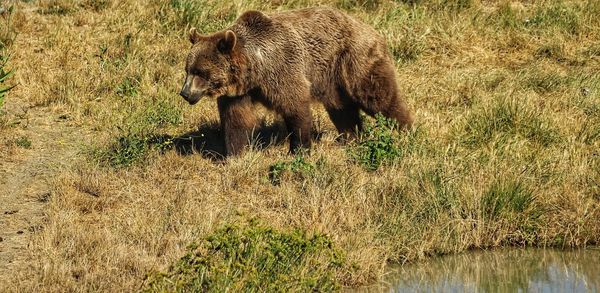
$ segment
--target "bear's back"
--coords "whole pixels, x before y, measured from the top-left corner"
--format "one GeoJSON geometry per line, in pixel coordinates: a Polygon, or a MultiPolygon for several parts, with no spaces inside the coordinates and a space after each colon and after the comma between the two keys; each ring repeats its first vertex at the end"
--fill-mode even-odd
{"type": "Polygon", "coordinates": [[[256,58],[255,63],[263,63],[264,75],[271,75],[277,72],[284,72],[290,70],[302,70],[310,81],[319,85],[334,74],[354,73],[361,67],[369,67],[372,60],[387,54],[385,40],[371,27],[336,9],[325,7],[317,7],[266,14],[256,11],[248,11],[240,16],[233,28],[243,35],[246,46],[250,54],[250,58],[256,58]]]}
{"type": "Polygon", "coordinates": [[[294,38],[298,38],[310,45],[334,46],[347,45],[361,45],[361,43],[381,43],[383,40],[375,30],[369,26],[336,9],[325,7],[314,7],[288,11],[272,13],[267,15],[257,11],[249,11],[242,14],[236,23],[240,25],[256,39],[250,41],[261,41],[262,38],[272,39],[285,38],[289,41],[295,41],[294,38]]]}

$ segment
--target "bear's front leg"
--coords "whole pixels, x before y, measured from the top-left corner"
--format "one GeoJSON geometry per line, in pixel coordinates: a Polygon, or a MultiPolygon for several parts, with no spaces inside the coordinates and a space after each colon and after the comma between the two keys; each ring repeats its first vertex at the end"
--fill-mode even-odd
{"type": "Polygon", "coordinates": [[[309,149],[311,145],[311,135],[312,117],[309,102],[294,110],[283,114],[287,129],[290,134],[290,153],[295,154],[301,149],[309,149]]]}
{"type": "Polygon", "coordinates": [[[226,153],[227,156],[232,156],[239,155],[248,144],[251,138],[253,130],[256,126],[256,118],[250,96],[233,97],[221,97],[217,99],[221,124],[221,129],[223,134],[226,153]]]}

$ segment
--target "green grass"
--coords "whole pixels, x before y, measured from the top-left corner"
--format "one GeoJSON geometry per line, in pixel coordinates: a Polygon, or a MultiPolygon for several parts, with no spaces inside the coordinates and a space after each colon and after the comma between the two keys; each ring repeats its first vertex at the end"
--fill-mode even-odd
{"type": "Polygon", "coordinates": [[[122,97],[134,97],[138,95],[138,91],[139,81],[137,78],[130,78],[128,77],[123,80],[121,84],[117,86],[116,90],[116,94],[122,97]]]}
{"type": "Polygon", "coordinates": [[[391,48],[391,52],[394,58],[398,62],[403,63],[407,63],[412,62],[417,60],[423,52],[425,50],[423,41],[419,38],[411,34],[406,34],[392,44],[391,48]]]}
{"type": "Polygon", "coordinates": [[[537,92],[542,94],[549,93],[553,92],[558,90],[565,85],[568,81],[567,77],[566,77],[561,74],[556,72],[538,71],[533,71],[525,80],[525,86],[532,89],[537,92]]]}
{"type": "Polygon", "coordinates": [[[199,33],[210,33],[232,22],[236,18],[235,9],[224,9],[223,5],[218,2],[209,0],[202,0],[198,1],[190,0],[171,0],[167,2],[170,4],[162,9],[171,10],[175,10],[177,15],[175,21],[176,22],[170,25],[177,26],[192,26],[197,28],[199,33]]]}
{"type": "Polygon", "coordinates": [[[507,226],[514,232],[509,235],[503,241],[509,244],[529,245],[534,244],[538,237],[537,233],[541,225],[543,225],[541,217],[545,212],[535,204],[534,192],[523,183],[519,181],[503,179],[502,181],[492,183],[488,191],[484,193],[481,200],[482,212],[482,216],[485,222],[500,222],[500,226],[507,226]]]}
{"type": "Polygon", "coordinates": [[[506,141],[513,139],[524,138],[531,142],[544,146],[548,146],[559,141],[560,135],[551,122],[546,120],[544,115],[537,110],[521,101],[516,100],[500,100],[491,105],[472,112],[466,119],[462,127],[459,131],[462,135],[459,136],[463,144],[473,147],[478,147],[496,141],[506,141]]]}
{"type": "Polygon", "coordinates": [[[27,137],[23,136],[15,140],[15,145],[16,145],[22,148],[29,149],[30,149],[32,145],[31,141],[27,137]]]}
{"type": "Polygon", "coordinates": [[[506,217],[509,218],[515,216],[519,217],[524,214],[533,201],[533,193],[525,188],[522,183],[518,182],[510,181],[507,183],[496,183],[492,184],[489,190],[483,195],[481,204],[484,218],[492,220],[500,218],[506,214],[510,214],[506,217]]]}
{"type": "Polygon", "coordinates": [[[556,29],[571,34],[579,34],[581,31],[581,27],[578,10],[586,8],[581,5],[575,4],[570,5],[561,1],[556,1],[555,3],[548,6],[537,8],[532,17],[526,19],[525,24],[526,27],[535,29],[539,31],[546,31],[549,29],[556,29]]]}
{"type": "Polygon", "coordinates": [[[283,177],[289,172],[293,176],[301,178],[305,178],[309,176],[314,173],[317,168],[318,168],[319,164],[316,165],[307,161],[303,155],[296,155],[291,161],[287,162],[279,161],[273,164],[269,168],[268,177],[270,181],[273,185],[279,185],[281,182],[283,177]]]}
{"type": "Polygon", "coordinates": [[[106,150],[98,150],[95,152],[95,156],[98,161],[114,167],[127,167],[139,162],[141,162],[146,158],[150,148],[148,138],[143,137],[133,134],[128,134],[117,138],[106,150]]]}
{"type": "Polygon", "coordinates": [[[280,231],[252,220],[241,224],[230,224],[218,229],[214,232],[188,247],[188,253],[173,265],[164,273],[151,274],[146,281],[144,292],[221,292],[225,291],[240,292],[324,292],[337,291],[340,287],[333,274],[344,266],[344,258],[342,253],[327,236],[316,234],[310,235],[301,230],[280,231]]]}
{"type": "Polygon", "coordinates": [[[560,44],[554,43],[549,43],[551,44],[546,44],[541,46],[536,50],[535,55],[538,58],[545,58],[554,59],[558,61],[562,61],[564,58],[564,54],[563,49],[560,44]]]}
{"type": "Polygon", "coordinates": [[[145,109],[141,109],[124,119],[118,129],[119,136],[104,148],[98,148],[92,152],[96,160],[103,164],[115,167],[128,167],[138,163],[144,163],[152,150],[157,150],[161,151],[172,147],[172,141],[159,132],[166,127],[180,124],[182,120],[181,110],[166,100],[157,99],[154,103],[145,109]]]}

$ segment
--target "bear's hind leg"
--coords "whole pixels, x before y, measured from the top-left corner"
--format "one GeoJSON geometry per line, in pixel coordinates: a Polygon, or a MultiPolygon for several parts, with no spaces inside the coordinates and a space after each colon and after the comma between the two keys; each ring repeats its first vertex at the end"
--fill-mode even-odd
{"type": "Polygon", "coordinates": [[[240,154],[247,145],[257,124],[256,122],[256,118],[251,98],[248,96],[244,96],[240,97],[221,97],[217,100],[225,146],[226,154],[228,156],[234,156],[240,154]]]}

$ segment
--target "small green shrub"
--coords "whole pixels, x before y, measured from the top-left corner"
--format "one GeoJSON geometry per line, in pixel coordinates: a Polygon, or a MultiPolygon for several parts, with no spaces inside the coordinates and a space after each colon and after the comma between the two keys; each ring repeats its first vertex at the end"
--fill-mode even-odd
{"type": "Polygon", "coordinates": [[[367,123],[364,129],[361,133],[359,139],[348,148],[348,153],[353,160],[361,164],[368,170],[373,171],[379,168],[382,164],[392,162],[401,155],[401,151],[398,145],[398,140],[396,134],[397,125],[396,121],[387,118],[380,114],[377,114],[374,123],[367,123]]]}
{"type": "Polygon", "coordinates": [[[189,246],[188,253],[178,261],[165,273],[150,273],[145,283],[144,292],[318,292],[326,292],[338,290],[339,286],[334,276],[343,265],[344,261],[342,254],[328,237],[319,234],[309,235],[300,229],[296,229],[289,232],[276,230],[252,220],[247,223],[227,225],[217,230],[212,234],[189,246]]]}
{"type": "Polygon", "coordinates": [[[269,179],[273,185],[279,185],[283,176],[287,172],[289,172],[296,176],[304,178],[308,176],[314,172],[316,168],[314,164],[307,162],[303,155],[297,155],[292,161],[288,162],[282,162],[280,161],[270,166],[268,175],[269,179]]]}

